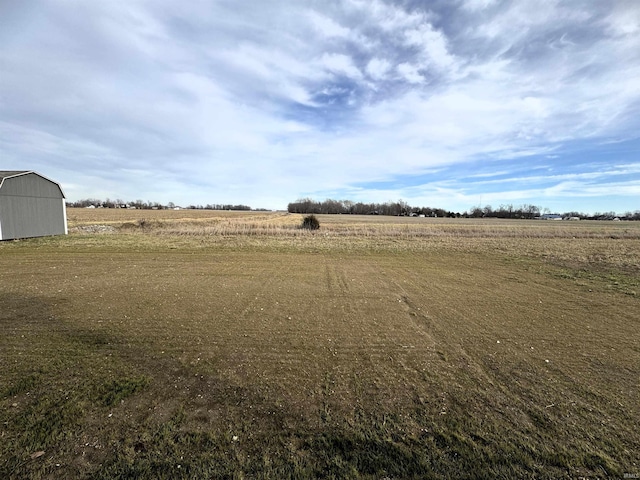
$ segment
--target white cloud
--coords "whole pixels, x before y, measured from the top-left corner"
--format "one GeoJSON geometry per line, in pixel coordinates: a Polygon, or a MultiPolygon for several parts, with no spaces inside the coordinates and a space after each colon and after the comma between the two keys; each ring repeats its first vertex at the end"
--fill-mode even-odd
{"type": "Polygon", "coordinates": [[[350,0],[351,6],[360,13],[366,16],[368,25],[374,26],[378,26],[386,32],[394,34],[407,28],[411,28],[421,24],[428,18],[427,14],[416,11],[408,12],[399,5],[395,5],[391,2],[383,2],[380,0],[350,0]]]}
{"type": "Polygon", "coordinates": [[[320,60],[321,65],[327,70],[335,74],[341,74],[354,79],[362,79],[362,72],[355,66],[352,60],[349,56],[341,54],[324,53],[320,60]]]}
{"type": "Polygon", "coordinates": [[[350,36],[350,29],[342,26],[330,18],[312,10],[308,12],[308,17],[315,29],[322,35],[326,37],[337,37],[346,38],[350,36]]]}
{"type": "Polygon", "coordinates": [[[417,47],[421,49],[424,62],[439,69],[448,69],[454,65],[455,60],[448,50],[446,37],[441,32],[434,30],[430,24],[424,24],[419,27],[405,32],[406,44],[412,46],[417,47]]]}
{"type": "Polygon", "coordinates": [[[407,63],[402,63],[396,67],[398,74],[404,78],[408,82],[414,84],[421,84],[425,82],[425,78],[421,75],[417,66],[407,63]]]}
{"type": "Polygon", "coordinates": [[[637,36],[640,31],[640,8],[635,0],[628,1],[623,1],[613,2],[613,9],[610,15],[607,16],[604,21],[608,24],[610,33],[616,36],[633,36],[637,42],[637,36]]]}
{"type": "Polygon", "coordinates": [[[375,57],[373,57],[368,63],[366,67],[366,71],[369,76],[376,80],[381,80],[385,78],[391,68],[391,64],[389,61],[375,57]]]}
{"type": "Polygon", "coordinates": [[[474,12],[488,8],[496,4],[498,0],[466,0],[462,2],[462,8],[474,12]]]}

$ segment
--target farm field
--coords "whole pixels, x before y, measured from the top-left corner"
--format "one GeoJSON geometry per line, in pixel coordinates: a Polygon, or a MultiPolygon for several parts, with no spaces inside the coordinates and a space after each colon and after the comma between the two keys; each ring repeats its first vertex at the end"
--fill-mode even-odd
{"type": "Polygon", "coordinates": [[[0,242],[0,478],[619,478],[640,474],[640,223],[471,220],[337,215],[318,215],[322,227],[315,233],[298,229],[302,216],[276,212],[159,211],[68,209],[69,236],[0,242]]]}

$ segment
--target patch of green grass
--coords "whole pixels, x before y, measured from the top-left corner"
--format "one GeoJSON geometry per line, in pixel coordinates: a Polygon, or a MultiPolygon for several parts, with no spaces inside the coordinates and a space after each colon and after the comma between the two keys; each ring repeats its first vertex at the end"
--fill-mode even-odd
{"type": "Polygon", "coordinates": [[[638,296],[638,291],[640,291],[640,274],[632,274],[621,272],[613,272],[609,270],[602,270],[598,268],[590,268],[592,269],[583,268],[555,267],[550,272],[552,275],[562,279],[571,280],[580,285],[595,287],[604,290],[609,290],[616,291],[634,297],[638,296]]]}
{"type": "Polygon", "coordinates": [[[79,395],[67,392],[46,392],[39,396],[31,403],[27,404],[22,412],[13,418],[13,428],[21,433],[17,442],[25,451],[30,452],[41,450],[45,450],[55,444],[73,431],[80,421],[86,401],[79,395]]]}
{"type": "Polygon", "coordinates": [[[26,375],[18,378],[16,381],[4,386],[4,390],[0,396],[4,399],[26,392],[31,389],[32,389],[39,383],[40,379],[40,375],[37,373],[30,373],[26,375]]]}
{"type": "Polygon", "coordinates": [[[115,405],[137,392],[145,388],[150,382],[149,378],[143,376],[135,378],[115,379],[106,383],[99,388],[97,394],[99,403],[102,405],[107,407],[115,405]]]}

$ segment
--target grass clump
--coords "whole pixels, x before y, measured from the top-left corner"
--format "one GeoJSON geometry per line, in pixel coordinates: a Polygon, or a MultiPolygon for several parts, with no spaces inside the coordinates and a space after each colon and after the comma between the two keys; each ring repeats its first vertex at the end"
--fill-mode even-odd
{"type": "Polygon", "coordinates": [[[105,406],[112,406],[117,404],[137,392],[145,388],[149,383],[149,379],[143,376],[138,378],[116,379],[104,384],[99,390],[98,394],[100,403],[105,406]]]}

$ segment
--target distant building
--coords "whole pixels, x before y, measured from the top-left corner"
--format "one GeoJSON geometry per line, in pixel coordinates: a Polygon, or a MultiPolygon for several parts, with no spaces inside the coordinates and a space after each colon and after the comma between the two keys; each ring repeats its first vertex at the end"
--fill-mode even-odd
{"type": "Polygon", "coordinates": [[[65,200],[64,194],[59,184],[33,171],[0,171],[0,240],[68,234],[65,200]]]}

